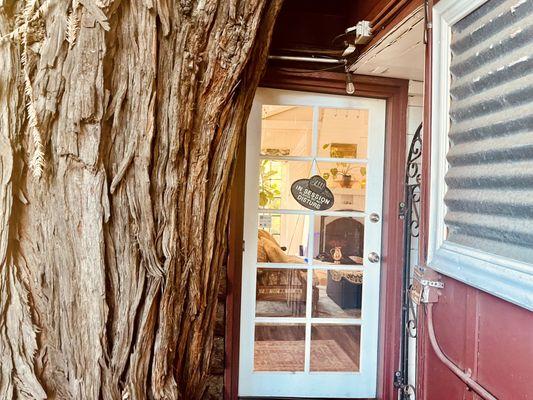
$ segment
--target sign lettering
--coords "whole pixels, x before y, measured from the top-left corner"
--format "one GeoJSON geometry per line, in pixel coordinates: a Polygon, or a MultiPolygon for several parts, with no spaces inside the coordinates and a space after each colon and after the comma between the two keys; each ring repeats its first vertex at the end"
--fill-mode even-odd
{"type": "Polygon", "coordinates": [[[315,175],[308,179],[300,179],[294,182],[291,186],[291,191],[292,195],[297,202],[306,208],[317,211],[323,211],[332,207],[334,203],[334,197],[330,189],[328,188],[324,179],[318,175],[315,175]]]}

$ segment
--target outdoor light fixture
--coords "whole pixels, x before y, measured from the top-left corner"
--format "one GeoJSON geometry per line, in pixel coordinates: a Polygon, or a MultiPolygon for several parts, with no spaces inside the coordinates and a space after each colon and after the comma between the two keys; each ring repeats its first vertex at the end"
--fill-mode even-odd
{"type": "Polygon", "coordinates": [[[354,94],[355,92],[355,86],[350,72],[346,69],[346,93],[349,94],[354,94]]]}

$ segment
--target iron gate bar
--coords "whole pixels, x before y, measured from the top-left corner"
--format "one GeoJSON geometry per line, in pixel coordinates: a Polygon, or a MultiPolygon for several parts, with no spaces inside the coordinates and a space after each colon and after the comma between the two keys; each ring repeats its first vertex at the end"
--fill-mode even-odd
{"type": "Polygon", "coordinates": [[[411,142],[407,159],[405,178],[405,201],[400,204],[400,218],[404,220],[404,263],[402,273],[402,298],[400,340],[400,361],[399,370],[395,372],[394,381],[394,386],[398,389],[401,400],[411,400],[411,391],[415,392],[415,388],[409,384],[409,338],[416,338],[416,328],[417,324],[415,310],[409,294],[411,277],[411,246],[413,238],[418,238],[419,234],[420,183],[421,175],[419,162],[422,154],[422,141],[421,137],[422,125],[421,123],[415,133],[411,142]]]}

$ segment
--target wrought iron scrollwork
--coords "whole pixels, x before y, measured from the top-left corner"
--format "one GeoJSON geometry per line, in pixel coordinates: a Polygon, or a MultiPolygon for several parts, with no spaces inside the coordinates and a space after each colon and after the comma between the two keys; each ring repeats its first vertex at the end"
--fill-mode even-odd
{"type": "Polygon", "coordinates": [[[418,238],[419,233],[418,229],[419,227],[420,207],[420,185],[421,175],[422,141],[421,134],[422,128],[422,124],[420,124],[415,133],[411,142],[407,160],[405,183],[407,200],[411,199],[411,207],[406,209],[408,213],[411,212],[410,218],[405,218],[410,220],[409,227],[409,235],[413,238],[418,238]]]}
{"type": "MultiPolygon", "coordinates": [[[[410,297],[409,302],[409,317],[408,319],[405,327],[406,331],[411,338],[416,338],[417,336],[417,327],[418,323],[415,305],[410,297]]],[[[410,285],[409,290],[410,292],[411,287],[410,285]]]]}
{"type": "Polygon", "coordinates": [[[422,124],[417,129],[411,142],[407,160],[406,177],[406,184],[420,184],[420,163],[422,155],[422,147],[421,132],[422,124]]]}
{"type": "Polygon", "coordinates": [[[410,145],[407,160],[405,179],[405,199],[401,206],[401,218],[404,219],[405,228],[404,237],[404,262],[402,282],[401,338],[400,339],[400,369],[395,375],[395,386],[400,390],[400,400],[409,400],[413,398],[415,389],[409,382],[408,356],[409,354],[409,338],[416,338],[417,332],[417,322],[416,309],[409,295],[411,283],[411,248],[412,240],[418,238],[419,234],[420,204],[421,158],[422,160],[422,124],[420,124],[415,133],[410,145]]]}

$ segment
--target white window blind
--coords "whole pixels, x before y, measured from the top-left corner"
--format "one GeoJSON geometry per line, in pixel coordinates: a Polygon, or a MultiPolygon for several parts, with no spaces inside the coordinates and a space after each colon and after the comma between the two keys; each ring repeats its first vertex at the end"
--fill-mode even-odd
{"type": "Polygon", "coordinates": [[[435,144],[432,149],[433,165],[432,213],[431,264],[435,269],[533,310],[533,0],[505,0],[473,1],[443,0],[435,7],[433,130],[435,144]]]}

